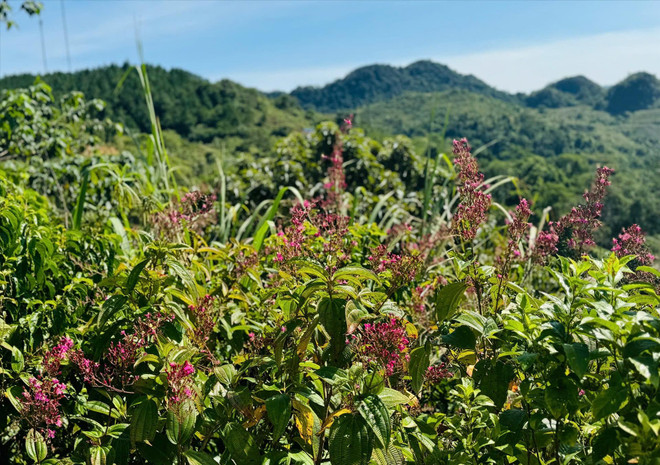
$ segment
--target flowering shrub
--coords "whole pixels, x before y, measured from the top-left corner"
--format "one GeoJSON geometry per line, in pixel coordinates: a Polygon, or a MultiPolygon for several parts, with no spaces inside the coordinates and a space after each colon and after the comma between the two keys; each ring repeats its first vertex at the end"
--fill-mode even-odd
{"type": "Polygon", "coordinates": [[[398,216],[405,208],[365,218],[358,195],[345,190],[350,153],[359,137],[349,118],[344,129],[314,143],[324,148],[329,172],[315,198],[298,198],[283,217],[283,194],[222,237],[209,225],[229,226],[241,209],[229,209],[222,195],[159,193],[159,209],[122,210],[122,218],[73,228],[60,223],[45,198],[1,179],[0,218],[0,387],[0,463],[79,464],[365,464],[545,464],[656,463],[660,455],[659,381],[660,325],[658,289],[659,276],[639,225],[626,228],[615,240],[610,254],[596,248],[594,239],[612,169],[601,167],[583,203],[541,232],[537,230],[536,206],[521,198],[512,213],[495,205],[466,139],[454,141],[454,161],[443,182],[448,202],[423,218],[398,216]]]}

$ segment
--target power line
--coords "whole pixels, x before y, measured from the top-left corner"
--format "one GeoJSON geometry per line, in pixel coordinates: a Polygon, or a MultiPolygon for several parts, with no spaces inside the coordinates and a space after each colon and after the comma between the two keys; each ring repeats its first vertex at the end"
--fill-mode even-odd
{"type": "Polygon", "coordinates": [[[39,26],[41,39],[42,59],[43,63],[44,73],[45,75],[48,71],[47,66],[46,52],[45,45],[45,41],[43,27],[43,22],[40,16],[39,21],[39,26]]]}
{"type": "Polygon", "coordinates": [[[65,44],[67,60],[68,67],[68,71],[71,72],[72,70],[70,50],[69,46],[68,31],[66,19],[65,6],[64,0],[61,0],[61,11],[63,26],[65,44]]]}

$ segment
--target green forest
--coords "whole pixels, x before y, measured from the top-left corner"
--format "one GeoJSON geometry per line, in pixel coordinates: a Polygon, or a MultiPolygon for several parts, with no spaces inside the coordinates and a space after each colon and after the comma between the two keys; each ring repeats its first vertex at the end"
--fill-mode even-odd
{"type": "MultiPolygon", "coordinates": [[[[489,464],[562,465],[659,464],[660,458],[660,274],[654,254],[659,250],[660,82],[651,74],[637,73],[606,89],[583,77],[566,78],[530,94],[509,94],[429,60],[402,67],[367,65],[326,86],[267,94],[224,79],[214,83],[179,69],[124,64],[68,73],[5,76],[0,81],[0,465],[472,465],[489,464]]],[[[14,13],[0,0],[0,26],[7,26],[14,13]]],[[[25,12],[38,16],[39,4],[23,2],[25,12]]]]}

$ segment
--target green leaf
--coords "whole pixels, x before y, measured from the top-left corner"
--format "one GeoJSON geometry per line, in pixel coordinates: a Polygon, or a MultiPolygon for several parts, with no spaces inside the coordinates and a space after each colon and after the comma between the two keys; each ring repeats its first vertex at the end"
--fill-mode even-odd
{"type": "Polygon", "coordinates": [[[156,433],[159,418],[157,405],[155,401],[148,398],[138,405],[131,420],[130,438],[132,444],[145,441],[152,441],[156,433]]]}
{"type": "Polygon", "coordinates": [[[581,378],[588,372],[589,358],[589,349],[585,344],[579,343],[574,343],[572,344],[563,344],[564,352],[569,365],[579,378],[581,378]]]}
{"type": "Polygon", "coordinates": [[[627,358],[632,357],[636,357],[645,352],[656,352],[660,350],[660,339],[646,336],[644,337],[640,337],[634,338],[626,343],[623,350],[623,356],[627,358]]]}
{"type": "Polygon", "coordinates": [[[381,447],[387,448],[389,445],[391,434],[391,424],[389,411],[380,398],[375,395],[368,395],[361,400],[358,406],[358,411],[369,427],[379,442],[381,447]]]}
{"type": "Polygon", "coordinates": [[[184,454],[188,460],[190,465],[218,465],[218,462],[214,460],[211,456],[201,451],[187,450],[184,454]]]}
{"type": "Polygon", "coordinates": [[[24,366],[24,357],[22,352],[16,347],[12,347],[11,352],[12,352],[11,363],[12,370],[17,373],[19,373],[23,370],[24,366]]]}
{"type": "Polygon", "coordinates": [[[166,421],[166,434],[171,443],[177,445],[185,445],[194,433],[197,416],[197,411],[193,401],[187,400],[175,407],[177,411],[168,410],[166,421]]]}
{"type": "Polygon", "coordinates": [[[618,443],[616,429],[612,428],[606,428],[599,433],[593,441],[593,450],[592,454],[594,463],[595,463],[607,456],[612,454],[616,448],[618,443]]]}
{"type": "Polygon", "coordinates": [[[38,463],[42,461],[46,458],[47,454],[47,445],[45,440],[43,436],[39,432],[34,429],[30,429],[26,436],[25,445],[26,451],[29,457],[34,461],[38,463]]]}
{"type": "Polygon", "coordinates": [[[466,283],[457,282],[448,284],[438,291],[435,298],[435,306],[436,316],[438,323],[443,322],[451,318],[464,297],[464,293],[468,286],[466,283]]]}
{"type": "Polygon", "coordinates": [[[83,171],[82,176],[81,186],[74,214],[73,221],[73,230],[79,230],[81,227],[82,216],[84,208],[87,191],[88,190],[90,173],[89,168],[85,168],[83,171]]]}
{"type": "Polygon", "coordinates": [[[92,446],[89,450],[89,458],[88,465],[111,465],[113,462],[108,460],[108,456],[111,450],[109,446],[92,446]]]}
{"type": "Polygon", "coordinates": [[[377,465],[404,465],[406,462],[403,453],[392,444],[386,449],[380,448],[374,449],[372,457],[372,461],[377,465]]]}
{"type": "Polygon", "coordinates": [[[442,341],[446,344],[459,348],[466,349],[474,349],[476,342],[476,338],[473,332],[469,327],[465,326],[458,326],[453,332],[447,335],[442,335],[442,341]]]}
{"type": "Polygon", "coordinates": [[[409,367],[409,371],[412,378],[412,388],[415,393],[419,393],[423,385],[426,373],[430,363],[430,347],[427,343],[427,345],[413,349],[410,354],[409,367]]]}
{"type": "Polygon", "coordinates": [[[353,278],[359,281],[363,279],[364,280],[370,280],[379,283],[380,281],[377,275],[370,270],[366,269],[362,267],[352,266],[349,266],[338,269],[333,275],[332,278],[335,282],[341,279],[349,279],[353,278]]]}
{"type": "Polygon", "coordinates": [[[231,364],[226,364],[219,367],[214,368],[214,373],[220,383],[226,386],[230,386],[236,378],[237,374],[236,368],[231,364]]]}
{"type": "Polygon", "coordinates": [[[274,428],[273,433],[273,442],[277,443],[279,439],[284,432],[290,419],[292,411],[291,404],[291,400],[289,396],[285,394],[279,394],[266,399],[266,408],[268,417],[274,428]]]}
{"type": "Polygon", "coordinates": [[[173,465],[176,452],[176,447],[169,442],[161,433],[150,444],[145,442],[137,443],[136,447],[141,456],[148,461],[148,463],[156,465],[173,465]]]}
{"type": "Polygon", "coordinates": [[[233,422],[226,425],[222,437],[224,443],[226,447],[230,452],[232,457],[236,463],[245,464],[253,464],[260,463],[259,458],[259,451],[253,436],[238,423],[233,422]]]}
{"type": "Polygon", "coordinates": [[[509,383],[515,378],[515,371],[512,365],[504,363],[500,360],[494,361],[485,359],[478,362],[474,367],[473,378],[482,393],[489,397],[499,409],[503,406],[507,398],[509,383]]]}
{"type": "Polygon", "coordinates": [[[346,335],[347,329],[345,311],[346,301],[342,299],[332,299],[328,297],[322,299],[318,304],[317,309],[319,316],[319,320],[330,336],[331,338],[329,346],[329,350],[333,360],[337,359],[346,346],[346,335]]]}
{"type": "Polygon", "coordinates": [[[148,263],[150,259],[145,259],[136,265],[130,273],[126,281],[125,292],[128,296],[134,289],[138,281],[140,275],[148,263]]]}
{"type": "Polygon", "coordinates": [[[411,395],[407,395],[397,390],[385,387],[378,395],[378,396],[388,408],[393,408],[399,405],[405,405],[411,402],[411,395]]]}
{"type": "Polygon", "coordinates": [[[599,420],[617,412],[627,399],[627,391],[621,380],[621,378],[619,374],[615,372],[610,379],[610,385],[608,389],[599,393],[592,403],[592,412],[595,421],[599,420]]]}
{"type": "Polygon", "coordinates": [[[339,417],[335,420],[331,428],[328,449],[330,457],[330,463],[333,465],[368,465],[373,449],[372,440],[369,427],[364,419],[360,416],[347,414],[339,417]]]}

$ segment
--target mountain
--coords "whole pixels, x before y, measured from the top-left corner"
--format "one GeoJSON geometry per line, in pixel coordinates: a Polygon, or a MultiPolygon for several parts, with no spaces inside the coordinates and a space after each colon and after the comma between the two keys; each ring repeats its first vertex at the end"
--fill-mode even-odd
{"type": "Polygon", "coordinates": [[[532,93],[525,99],[525,104],[530,107],[535,108],[558,108],[579,105],[588,105],[594,107],[602,104],[605,96],[605,92],[603,88],[597,84],[583,76],[576,76],[563,79],[547,86],[543,89],[532,93]]]}
{"type": "MultiPolygon", "coordinates": [[[[171,129],[191,141],[209,143],[217,139],[236,141],[227,148],[247,151],[254,147],[261,150],[269,149],[275,137],[280,137],[294,130],[307,127],[313,123],[312,113],[303,111],[295,99],[285,94],[271,100],[257,90],[247,88],[228,80],[212,83],[198,76],[180,69],[166,70],[162,67],[147,66],[156,112],[164,129],[171,129]]],[[[98,98],[108,103],[104,114],[111,119],[143,132],[150,132],[149,120],[138,75],[127,63],[120,67],[115,65],[70,73],[50,73],[40,78],[51,86],[56,97],[72,91],[81,91],[89,98],[98,98]]],[[[35,81],[36,76],[24,74],[0,78],[0,90],[27,87],[35,81]]]]}
{"type": "Polygon", "coordinates": [[[660,82],[654,75],[644,72],[640,72],[630,76],[620,83],[610,88],[607,94],[607,111],[613,114],[620,114],[657,107],[660,103],[660,82]]]}
{"type": "Polygon", "coordinates": [[[434,92],[452,89],[460,89],[510,102],[516,101],[517,97],[497,90],[471,75],[462,75],[441,64],[430,61],[419,61],[405,67],[395,67],[387,65],[374,65],[358,68],[343,78],[323,87],[300,87],[291,92],[292,96],[298,99],[303,108],[313,108],[319,111],[328,113],[352,109],[368,104],[393,98],[407,92],[434,92]]]}

